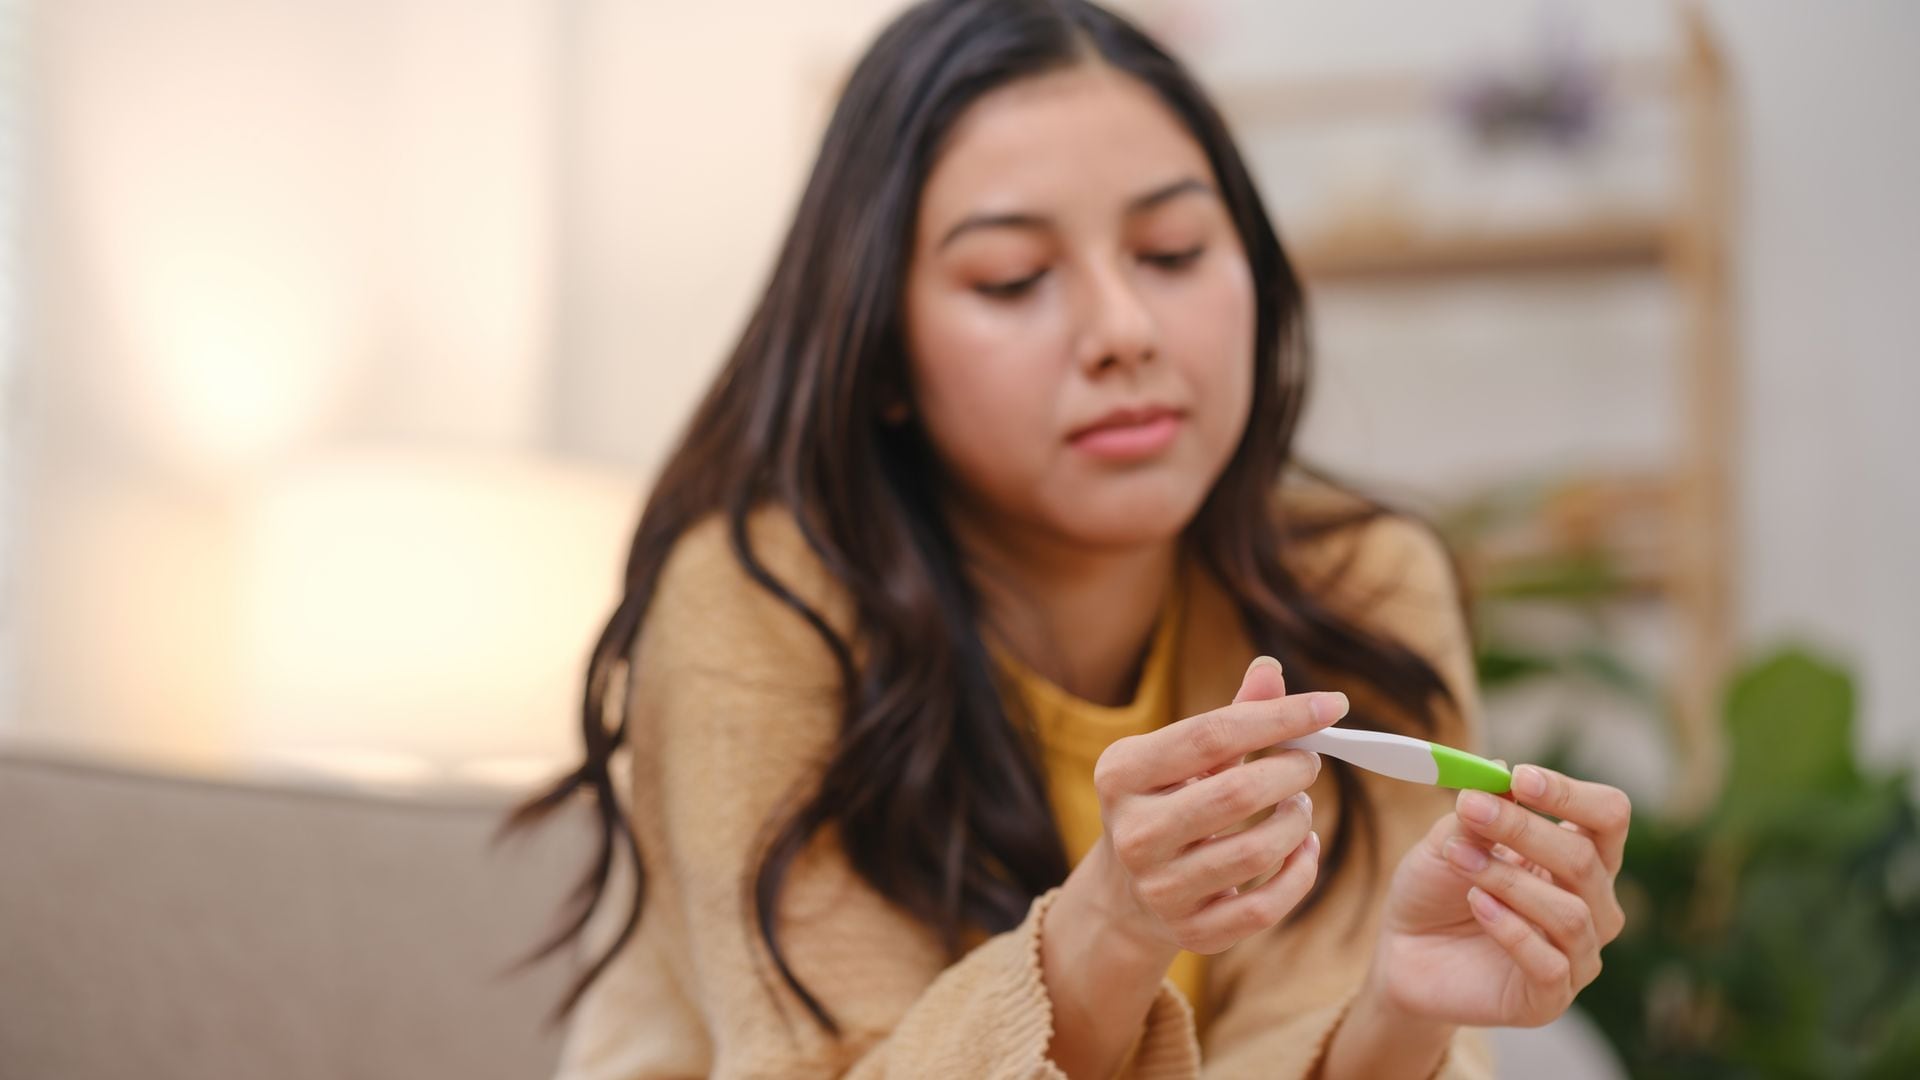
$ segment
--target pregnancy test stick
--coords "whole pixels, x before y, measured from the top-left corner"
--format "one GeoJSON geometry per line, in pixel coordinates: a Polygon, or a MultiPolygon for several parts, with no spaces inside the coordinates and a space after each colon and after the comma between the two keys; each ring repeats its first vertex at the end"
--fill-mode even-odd
{"type": "Polygon", "coordinates": [[[1512,777],[1507,769],[1491,761],[1445,745],[1396,734],[1330,727],[1278,744],[1281,748],[1304,749],[1331,756],[1380,774],[1417,783],[1454,788],[1470,788],[1498,794],[1509,791],[1512,777]]]}

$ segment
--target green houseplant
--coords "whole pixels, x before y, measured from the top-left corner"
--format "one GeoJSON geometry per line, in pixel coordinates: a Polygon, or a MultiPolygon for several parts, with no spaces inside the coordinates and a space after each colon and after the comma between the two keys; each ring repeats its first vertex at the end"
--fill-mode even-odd
{"type": "Polygon", "coordinates": [[[1627,930],[1603,953],[1604,971],[1579,998],[1635,1077],[1920,1077],[1920,821],[1905,773],[1864,771],[1854,760],[1852,723],[1853,685],[1843,668],[1791,647],[1747,665],[1733,680],[1724,709],[1730,766],[1719,800],[1698,820],[1681,821],[1641,812],[1630,834],[1618,887],[1629,916],[1627,930]]]}
{"type": "MultiPolygon", "coordinates": [[[[1920,1077],[1920,817],[1908,772],[1864,767],[1854,755],[1854,681],[1842,665],[1805,647],[1788,647],[1752,659],[1736,670],[1722,697],[1727,768],[1723,786],[1703,813],[1673,814],[1658,806],[1638,805],[1618,883],[1628,927],[1603,953],[1604,972],[1577,1000],[1635,1077],[1920,1077]]],[[[1483,563],[1499,569],[1472,576],[1480,679],[1490,703],[1508,689],[1546,679],[1600,685],[1633,703],[1651,725],[1667,720],[1658,681],[1629,663],[1606,615],[1609,605],[1633,597],[1636,585],[1626,563],[1603,542],[1537,550],[1525,558],[1483,563]],[[1543,607],[1582,630],[1545,646],[1510,616],[1543,607]]],[[[1443,532],[1470,560],[1545,508],[1563,489],[1549,482],[1515,485],[1460,505],[1439,517],[1443,532]]],[[[1545,763],[1564,766],[1571,741],[1563,738],[1545,763]]]]}

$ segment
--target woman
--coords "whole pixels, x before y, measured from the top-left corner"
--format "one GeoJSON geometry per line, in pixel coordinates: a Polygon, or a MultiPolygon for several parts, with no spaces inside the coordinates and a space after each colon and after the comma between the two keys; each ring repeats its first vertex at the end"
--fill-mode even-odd
{"type": "Polygon", "coordinates": [[[1470,647],[1448,556],[1428,529],[1307,474],[1290,457],[1308,382],[1301,289],[1219,116],[1179,65],[1125,20],[1076,0],[937,0],[911,8],[885,29],[849,78],[763,299],[648,500],[628,562],[624,595],[592,655],[584,706],[585,763],[513,818],[525,825],[584,788],[594,793],[603,835],[578,911],[549,949],[584,935],[596,959],[573,993],[562,1076],[1474,1076],[1489,1069],[1475,1026],[1544,1024],[1590,980],[1623,919],[1612,892],[1630,809],[1621,792],[1526,765],[1516,770],[1513,802],[1389,781],[1274,744],[1338,720],[1471,747],[1478,735],[1470,647]]]}

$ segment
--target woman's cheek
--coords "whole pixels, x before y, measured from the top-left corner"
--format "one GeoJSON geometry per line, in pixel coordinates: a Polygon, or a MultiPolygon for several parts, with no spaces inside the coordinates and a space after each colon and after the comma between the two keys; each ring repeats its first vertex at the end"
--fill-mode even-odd
{"type": "Polygon", "coordinates": [[[970,345],[957,339],[949,344],[961,347],[928,360],[920,379],[922,419],[938,454],[966,487],[1004,502],[1030,490],[1046,457],[1046,441],[1055,424],[1049,411],[1054,395],[1033,383],[1032,372],[981,341],[970,345]]]}
{"type": "Polygon", "coordinates": [[[1254,307],[1254,277],[1244,261],[1236,261],[1221,289],[1221,310],[1209,326],[1214,339],[1210,356],[1219,357],[1219,369],[1213,373],[1229,409],[1227,453],[1240,444],[1240,435],[1254,406],[1254,357],[1259,356],[1254,344],[1254,325],[1257,316],[1254,307]]]}
{"type": "Polygon", "coordinates": [[[1186,312],[1190,319],[1182,326],[1189,343],[1181,354],[1192,359],[1185,376],[1208,410],[1209,448],[1221,466],[1237,445],[1248,420],[1254,384],[1254,307],[1250,277],[1243,265],[1224,269],[1214,287],[1205,292],[1206,302],[1196,304],[1186,312]]]}

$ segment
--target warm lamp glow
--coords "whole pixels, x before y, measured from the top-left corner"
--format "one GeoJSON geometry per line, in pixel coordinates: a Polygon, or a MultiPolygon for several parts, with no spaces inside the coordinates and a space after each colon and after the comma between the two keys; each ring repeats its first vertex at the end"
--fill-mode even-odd
{"type": "Polygon", "coordinates": [[[330,308],[325,287],[293,259],[246,260],[232,253],[193,247],[181,240],[129,301],[137,311],[148,360],[144,370],[153,414],[147,420],[181,464],[203,473],[229,473],[247,464],[268,462],[317,427],[350,365],[343,363],[350,323],[330,308]]]}
{"type": "Polygon", "coordinates": [[[480,762],[518,761],[508,772],[526,777],[573,752],[586,651],[618,596],[619,574],[641,494],[630,478],[505,455],[390,450],[358,453],[292,469],[246,513],[240,526],[241,678],[239,720],[243,754],[277,757],[305,753],[317,760],[368,760],[384,775],[389,754],[425,759],[444,771],[496,775],[504,769],[480,762]]]}

